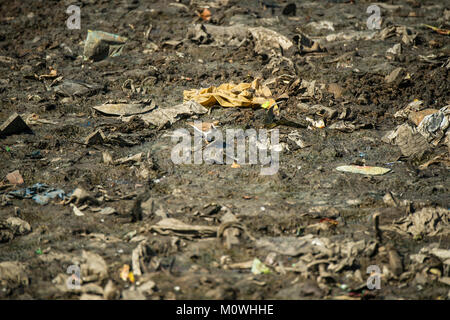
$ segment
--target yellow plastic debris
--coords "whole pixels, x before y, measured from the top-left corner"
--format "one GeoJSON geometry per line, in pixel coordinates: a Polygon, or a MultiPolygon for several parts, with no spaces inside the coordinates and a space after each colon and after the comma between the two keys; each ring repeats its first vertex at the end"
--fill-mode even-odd
{"type": "Polygon", "coordinates": [[[271,270],[263,263],[257,258],[256,257],[253,261],[252,265],[251,272],[256,275],[263,274],[270,274],[271,272],[271,270]]]}
{"type": "Polygon", "coordinates": [[[131,280],[129,281],[133,283],[134,283],[135,279],[134,280],[134,275],[130,270],[130,266],[126,264],[124,264],[120,272],[120,276],[123,281],[131,280]]]}
{"type": "Polygon", "coordinates": [[[184,91],[184,101],[194,100],[203,106],[210,107],[218,103],[219,104],[224,107],[253,107],[260,106],[264,108],[269,108],[273,106],[275,110],[278,108],[269,88],[260,84],[260,79],[256,79],[250,83],[241,83],[236,85],[232,83],[224,83],[217,87],[214,86],[207,88],[187,90],[184,91]]]}
{"type": "Polygon", "coordinates": [[[265,109],[270,108],[270,101],[267,101],[260,106],[265,109]]]}
{"type": "Polygon", "coordinates": [[[231,168],[240,168],[241,167],[238,163],[234,162],[233,163],[231,166],[231,168]]]}
{"type": "Polygon", "coordinates": [[[132,283],[136,282],[135,281],[134,275],[133,272],[129,272],[128,277],[129,281],[132,283]]]}

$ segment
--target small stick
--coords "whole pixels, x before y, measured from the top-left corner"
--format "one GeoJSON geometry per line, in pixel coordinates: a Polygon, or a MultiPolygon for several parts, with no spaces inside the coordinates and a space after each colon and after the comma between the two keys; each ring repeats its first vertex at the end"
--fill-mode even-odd
{"type": "Polygon", "coordinates": [[[381,231],[379,227],[379,219],[380,213],[378,212],[373,215],[374,227],[376,238],[377,242],[381,243],[382,242],[382,238],[381,231]]]}

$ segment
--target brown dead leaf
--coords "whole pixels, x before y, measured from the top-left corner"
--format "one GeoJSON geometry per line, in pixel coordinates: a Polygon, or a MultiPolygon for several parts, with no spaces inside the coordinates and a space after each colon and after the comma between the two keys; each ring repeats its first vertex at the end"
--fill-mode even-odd
{"type": "Polygon", "coordinates": [[[429,166],[433,164],[439,163],[443,163],[448,167],[450,167],[450,158],[445,154],[441,154],[426,162],[419,166],[419,169],[422,170],[426,169],[429,166]]]}
{"type": "Polygon", "coordinates": [[[179,220],[171,218],[166,218],[153,225],[150,227],[149,231],[154,231],[164,235],[174,235],[182,237],[186,237],[190,238],[195,237],[216,237],[217,235],[218,227],[198,225],[190,225],[186,224],[179,220]]]}
{"type": "Polygon", "coordinates": [[[7,174],[6,177],[7,180],[12,184],[16,185],[20,185],[24,183],[24,181],[19,171],[20,170],[16,170],[12,172],[7,174]]]}
{"type": "Polygon", "coordinates": [[[332,94],[333,94],[335,99],[342,97],[342,94],[344,90],[345,89],[335,83],[332,83],[328,85],[328,92],[332,94]]]}
{"type": "Polygon", "coordinates": [[[395,221],[392,228],[396,231],[400,231],[400,233],[406,233],[415,237],[422,236],[433,236],[446,235],[450,234],[450,219],[449,210],[438,207],[434,208],[432,207],[426,207],[419,211],[401,218],[395,221]]]}
{"type": "Polygon", "coordinates": [[[55,78],[59,75],[57,75],[57,70],[52,68],[53,67],[49,67],[50,71],[49,74],[40,75],[40,76],[35,75],[36,78],[40,80],[48,78],[55,78]]]}
{"type": "Polygon", "coordinates": [[[414,112],[416,111],[411,111],[409,115],[409,119],[417,126],[419,126],[419,125],[425,116],[438,112],[440,110],[434,109],[425,109],[420,111],[414,112]]]}

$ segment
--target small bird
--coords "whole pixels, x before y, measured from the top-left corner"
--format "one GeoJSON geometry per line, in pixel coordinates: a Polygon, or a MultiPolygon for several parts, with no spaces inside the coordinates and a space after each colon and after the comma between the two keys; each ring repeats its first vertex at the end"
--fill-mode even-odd
{"type": "MultiPolygon", "coordinates": [[[[195,131],[201,133],[202,137],[205,141],[207,146],[210,150],[214,148],[220,149],[225,151],[224,154],[231,159],[238,162],[238,159],[232,155],[229,155],[226,151],[226,144],[222,137],[222,132],[218,136],[222,138],[217,139],[217,134],[219,130],[217,126],[218,126],[219,122],[217,120],[212,122],[202,122],[201,125],[190,122],[186,123],[193,127],[195,131]]],[[[213,161],[218,160],[213,157],[208,160],[213,161]]],[[[219,163],[223,163],[220,160],[219,163]]]]}
{"type": "Polygon", "coordinates": [[[217,129],[218,121],[215,121],[211,123],[207,122],[203,122],[201,123],[201,127],[192,122],[188,123],[191,126],[198,132],[202,134],[202,138],[206,140],[207,142],[211,142],[213,140],[214,134],[217,129]]]}

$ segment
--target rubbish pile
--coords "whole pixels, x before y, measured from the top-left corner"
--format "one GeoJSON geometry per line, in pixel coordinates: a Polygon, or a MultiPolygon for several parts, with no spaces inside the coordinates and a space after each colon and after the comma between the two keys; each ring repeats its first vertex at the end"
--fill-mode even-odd
{"type": "Polygon", "coordinates": [[[382,139],[383,142],[390,143],[398,146],[404,156],[420,158],[425,152],[438,147],[441,142],[445,142],[448,146],[448,131],[450,115],[450,105],[444,107],[439,110],[423,107],[422,102],[418,100],[407,105],[407,107],[395,114],[395,117],[409,120],[414,124],[405,123],[399,126],[394,130],[387,133],[382,139]]]}
{"type": "Polygon", "coordinates": [[[70,6],[79,10],[81,21],[77,27],[64,19],[66,0],[53,7],[41,1],[2,1],[0,44],[0,299],[162,300],[365,299],[450,300],[450,178],[450,82],[449,9],[443,1],[397,1],[370,3],[366,1],[228,1],[119,1],[112,11],[108,1],[91,0],[70,6]]]}

